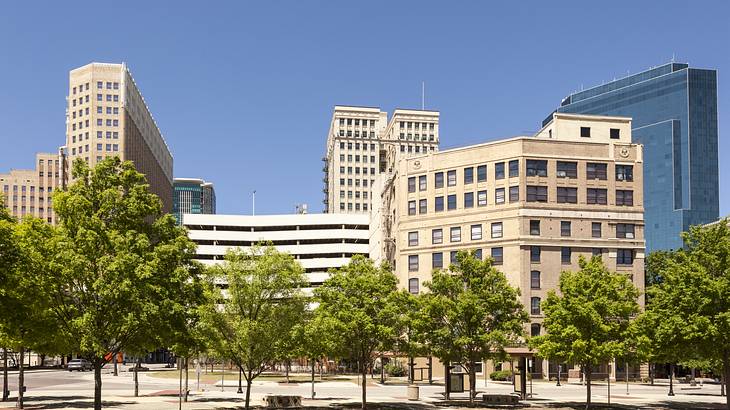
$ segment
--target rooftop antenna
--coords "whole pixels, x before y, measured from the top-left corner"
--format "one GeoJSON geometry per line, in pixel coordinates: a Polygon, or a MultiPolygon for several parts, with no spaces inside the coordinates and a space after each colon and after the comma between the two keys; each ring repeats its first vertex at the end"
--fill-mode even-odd
{"type": "Polygon", "coordinates": [[[424,110],[425,110],[425,81],[422,81],[422,100],[421,109],[424,110]]]}

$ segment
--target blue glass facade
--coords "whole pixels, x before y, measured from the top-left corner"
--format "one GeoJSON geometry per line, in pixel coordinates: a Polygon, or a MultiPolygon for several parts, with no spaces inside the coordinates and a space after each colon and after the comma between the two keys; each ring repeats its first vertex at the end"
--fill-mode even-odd
{"type": "Polygon", "coordinates": [[[173,183],[174,190],[173,195],[173,213],[179,226],[182,225],[182,215],[186,213],[191,214],[216,214],[216,205],[215,192],[212,184],[204,182],[203,180],[189,179],[175,179],[173,183]]]}
{"type": "Polygon", "coordinates": [[[645,232],[647,252],[663,249],[676,249],[682,246],[680,233],[691,225],[703,224],[715,221],[719,216],[718,144],[717,109],[717,76],[715,70],[689,68],[688,64],[670,63],[650,70],[570,95],[564,99],[557,111],[561,112],[632,117],[633,141],[644,145],[644,182],[645,232]]]}

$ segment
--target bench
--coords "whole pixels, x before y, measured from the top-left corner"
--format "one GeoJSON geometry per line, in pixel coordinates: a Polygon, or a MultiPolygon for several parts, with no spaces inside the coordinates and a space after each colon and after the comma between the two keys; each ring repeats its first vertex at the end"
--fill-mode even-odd
{"type": "Polygon", "coordinates": [[[501,405],[510,404],[510,405],[519,403],[519,397],[515,395],[505,394],[483,394],[482,398],[482,402],[486,404],[496,404],[501,405]]]}
{"type": "Polygon", "coordinates": [[[263,398],[267,408],[274,408],[278,409],[283,408],[298,408],[302,407],[302,396],[286,395],[267,395],[263,398]]]}

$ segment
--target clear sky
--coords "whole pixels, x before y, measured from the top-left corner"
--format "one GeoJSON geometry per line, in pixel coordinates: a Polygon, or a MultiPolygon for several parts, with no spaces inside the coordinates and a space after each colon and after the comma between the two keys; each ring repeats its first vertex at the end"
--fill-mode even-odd
{"type": "Polygon", "coordinates": [[[426,81],[426,108],[441,111],[441,148],[468,144],[537,131],[541,120],[569,93],[676,59],[698,67],[719,69],[720,175],[721,215],[730,214],[730,191],[726,182],[730,174],[730,148],[723,125],[730,116],[730,92],[725,76],[730,70],[730,1],[681,1],[539,2],[323,1],[199,2],[126,1],[93,1],[4,2],[0,9],[0,171],[34,167],[34,152],[55,150],[65,142],[65,104],[69,70],[91,62],[127,62],[174,156],[174,176],[203,178],[216,184],[219,213],[251,213],[251,190],[257,190],[256,213],[290,213],[297,203],[308,203],[313,213],[322,210],[322,161],[332,108],[337,104],[378,106],[385,110],[420,107],[421,81],[426,81]]]}

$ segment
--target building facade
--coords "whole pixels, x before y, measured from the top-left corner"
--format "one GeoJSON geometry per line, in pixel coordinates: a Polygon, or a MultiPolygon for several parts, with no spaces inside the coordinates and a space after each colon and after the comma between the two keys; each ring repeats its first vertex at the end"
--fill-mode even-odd
{"type": "Polygon", "coordinates": [[[558,112],[632,117],[633,140],[645,146],[645,180],[649,183],[644,187],[647,252],[660,249],[677,249],[683,246],[680,234],[691,226],[715,221],[719,214],[718,140],[717,105],[717,72],[713,70],[692,68],[682,63],[670,63],[570,95],[563,100],[558,112]]]}
{"type": "Polygon", "coordinates": [[[118,156],[121,160],[131,160],[139,172],[145,174],[151,191],[161,198],[164,213],[172,213],[173,201],[173,159],[169,149],[127,66],[123,64],[91,63],[70,71],[67,104],[66,144],[63,149],[71,164],[77,157],[82,159],[92,166],[109,156],[118,156]]]}
{"type": "Polygon", "coordinates": [[[173,213],[179,225],[182,225],[182,214],[216,214],[216,197],[213,183],[207,182],[201,179],[183,178],[175,178],[173,182],[174,193],[173,194],[173,213]]]}
{"type": "MultiPolygon", "coordinates": [[[[543,317],[540,305],[549,290],[557,288],[561,271],[578,269],[579,256],[601,255],[609,270],[628,274],[639,289],[644,290],[644,247],[642,146],[631,141],[631,119],[625,118],[556,114],[537,135],[502,140],[401,159],[393,163],[394,173],[383,182],[382,204],[372,212],[371,242],[380,248],[369,251],[374,259],[389,261],[394,268],[401,287],[415,293],[427,291],[423,282],[430,281],[433,269],[449,269],[459,250],[474,250],[480,258],[491,257],[495,266],[505,274],[511,285],[521,289],[521,301],[530,315],[529,335],[540,335],[543,317]]],[[[546,361],[536,365],[535,373],[545,375],[558,370],[546,361]]]]}
{"type": "Polygon", "coordinates": [[[63,166],[62,159],[58,154],[46,153],[37,153],[35,162],[36,170],[12,170],[6,174],[0,174],[0,186],[2,190],[3,202],[13,216],[20,219],[28,214],[45,220],[49,223],[56,224],[56,217],[53,211],[52,194],[60,186],[63,166]]]}
{"type": "Polygon", "coordinates": [[[326,154],[324,158],[324,213],[355,213],[368,214],[373,194],[372,186],[378,175],[386,171],[386,154],[388,147],[393,146],[405,156],[438,151],[439,111],[396,109],[389,121],[387,113],[371,107],[335,106],[328,133],[326,154]]]}
{"type": "Polygon", "coordinates": [[[227,249],[238,247],[246,249],[257,243],[270,241],[279,251],[291,254],[304,267],[309,285],[304,291],[310,295],[312,289],[322,284],[329,276],[328,270],[346,265],[354,255],[361,254],[368,257],[368,228],[369,216],[364,214],[306,214],[245,216],[241,215],[219,215],[183,214],[183,224],[188,230],[188,235],[197,245],[197,260],[206,265],[213,265],[223,261],[227,249]]]}

